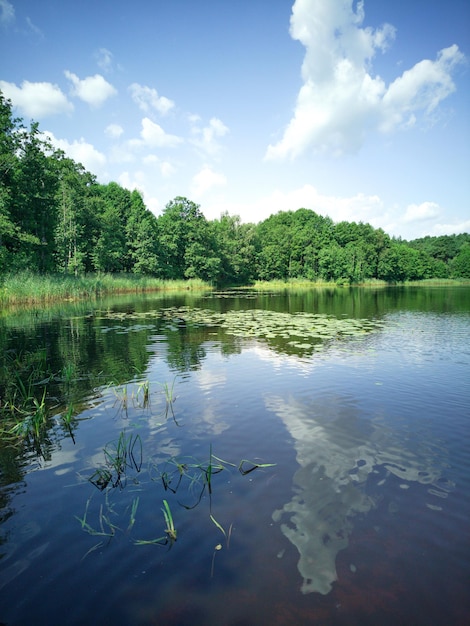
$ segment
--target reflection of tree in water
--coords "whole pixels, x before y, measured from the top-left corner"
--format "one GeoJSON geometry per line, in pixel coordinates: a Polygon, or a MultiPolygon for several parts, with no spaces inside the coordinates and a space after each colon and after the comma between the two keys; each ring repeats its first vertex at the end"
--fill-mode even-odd
{"type": "Polygon", "coordinates": [[[316,402],[315,407],[298,403],[295,399],[272,396],[266,400],[267,407],[282,419],[293,438],[299,467],[294,476],[294,496],[283,508],[273,513],[274,522],[290,517],[289,523],[281,523],[281,531],[298,549],[300,556],[298,568],[303,580],[301,591],[305,593],[316,592],[328,594],[337,578],[335,561],[339,551],[347,547],[353,527],[354,515],[367,513],[374,505],[374,501],[366,494],[366,481],[371,473],[376,474],[379,466],[403,480],[434,484],[440,478],[443,461],[432,456],[432,446],[426,446],[422,439],[413,450],[405,432],[392,431],[379,420],[366,420],[359,417],[358,407],[343,398],[328,397],[324,406],[316,402]]]}

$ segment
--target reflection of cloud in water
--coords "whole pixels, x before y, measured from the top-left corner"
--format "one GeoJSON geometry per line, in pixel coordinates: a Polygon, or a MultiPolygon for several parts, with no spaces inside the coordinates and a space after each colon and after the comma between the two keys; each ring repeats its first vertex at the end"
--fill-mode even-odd
{"type": "Polygon", "coordinates": [[[206,397],[204,399],[204,409],[201,417],[205,425],[209,427],[210,431],[213,435],[219,435],[229,428],[229,424],[221,418],[220,401],[216,393],[213,397],[212,393],[216,388],[225,384],[227,380],[227,375],[221,364],[217,370],[206,367],[194,373],[194,377],[200,389],[206,397]]]}
{"type": "Polygon", "coordinates": [[[206,366],[205,368],[194,373],[194,377],[201,389],[205,392],[211,391],[214,387],[225,384],[227,377],[225,371],[220,369],[216,370],[212,370],[206,366]]]}
{"type": "Polygon", "coordinates": [[[327,595],[337,577],[335,562],[339,551],[346,548],[353,528],[352,519],[357,513],[367,513],[375,503],[365,492],[365,484],[368,477],[379,465],[402,480],[435,483],[441,475],[439,465],[422,439],[417,449],[412,449],[404,432],[392,431],[378,418],[374,420],[361,419],[357,407],[346,399],[329,396],[324,406],[300,404],[292,398],[286,399],[271,395],[266,400],[266,406],[283,420],[294,441],[299,467],[294,476],[295,496],[281,509],[273,513],[273,521],[280,521],[284,515],[290,515],[290,523],[281,523],[281,530],[298,549],[300,556],[298,568],[303,579],[302,593],[318,592],[327,595]]]}

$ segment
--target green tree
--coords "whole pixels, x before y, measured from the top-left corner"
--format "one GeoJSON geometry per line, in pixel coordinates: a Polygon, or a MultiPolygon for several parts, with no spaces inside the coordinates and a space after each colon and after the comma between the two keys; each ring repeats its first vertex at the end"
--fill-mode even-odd
{"type": "Polygon", "coordinates": [[[462,246],[460,251],[452,261],[451,264],[451,275],[456,278],[470,278],[470,244],[466,244],[462,246]]]}
{"type": "Polygon", "coordinates": [[[126,233],[129,256],[132,271],[138,274],[149,274],[157,276],[161,274],[159,251],[158,226],[157,218],[147,209],[140,193],[135,189],[131,194],[131,204],[126,226],[126,233]]]}
{"type": "Polygon", "coordinates": [[[332,241],[333,222],[330,218],[321,216],[308,209],[299,209],[295,211],[283,211],[271,216],[259,224],[257,231],[260,249],[258,258],[260,278],[268,280],[273,279],[284,279],[302,277],[313,279],[319,275],[319,256],[320,250],[332,241]]]}
{"type": "Polygon", "coordinates": [[[55,167],[55,159],[50,145],[41,137],[37,123],[32,123],[29,132],[23,132],[20,142],[20,157],[16,173],[16,187],[12,205],[12,216],[21,231],[30,236],[22,241],[23,258],[28,269],[36,270],[42,272],[54,269],[55,231],[57,220],[57,206],[56,202],[57,182],[55,167]]]}
{"type": "Polygon", "coordinates": [[[158,219],[159,238],[162,275],[168,279],[199,278],[206,281],[216,281],[220,271],[220,259],[217,254],[215,240],[208,223],[198,205],[184,197],[177,197],[166,205],[164,212],[158,219]]]}
{"type": "Polygon", "coordinates": [[[95,239],[96,219],[89,209],[89,196],[90,190],[95,183],[95,178],[80,165],[70,159],[63,157],[58,159],[57,164],[58,187],[57,194],[57,223],[55,235],[56,245],[57,270],[78,274],[91,270],[91,247],[89,241],[95,239]]]}
{"type": "Polygon", "coordinates": [[[218,282],[222,284],[247,284],[254,278],[256,270],[256,227],[252,224],[242,224],[239,216],[230,216],[227,212],[223,212],[220,219],[210,222],[215,239],[220,263],[218,282]]]}
{"type": "Polygon", "coordinates": [[[13,191],[14,173],[18,166],[17,147],[17,142],[15,136],[19,121],[12,118],[11,102],[5,98],[0,91],[0,272],[7,263],[9,252],[12,248],[17,237],[17,229],[11,215],[12,191],[13,191]]]}

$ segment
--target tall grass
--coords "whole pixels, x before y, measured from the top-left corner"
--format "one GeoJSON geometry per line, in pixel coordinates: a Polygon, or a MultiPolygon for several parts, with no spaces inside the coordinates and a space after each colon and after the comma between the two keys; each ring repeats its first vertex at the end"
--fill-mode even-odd
{"type": "Polygon", "coordinates": [[[56,274],[40,275],[29,272],[22,272],[15,274],[7,274],[0,278],[0,305],[4,306],[19,303],[42,303],[63,300],[74,300],[99,297],[109,294],[140,293],[156,291],[187,291],[209,289],[210,285],[199,279],[183,280],[166,280],[145,276],[130,274],[93,274],[75,277],[70,275],[56,274]]]}
{"type": "Polygon", "coordinates": [[[372,287],[376,288],[380,287],[403,286],[420,286],[424,287],[435,286],[469,286],[470,280],[457,278],[453,279],[426,279],[396,283],[392,283],[377,279],[371,278],[363,281],[350,283],[348,279],[344,279],[329,282],[320,280],[314,281],[310,281],[306,279],[296,279],[261,281],[256,281],[248,287],[257,291],[275,291],[283,289],[299,289],[326,288],[347,287],[351,286],[356,287],[372,287]]]}

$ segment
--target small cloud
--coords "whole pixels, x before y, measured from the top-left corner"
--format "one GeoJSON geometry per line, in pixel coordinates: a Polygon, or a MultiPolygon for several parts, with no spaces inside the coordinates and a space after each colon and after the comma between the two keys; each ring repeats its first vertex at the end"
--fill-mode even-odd
{"type": "Polygon", "coordinates": [[[99,74],[94,75],[81,80],[73,73],[67,70],[64,73],[68,80],[72,83],[73,87],[70,93],[93,107],[99,107],[109,98],[117,94],[117,90],[99,74]]]}
{"type": "Polygon", "coordinates": [[[113,54],[108,49],[104,48],[100,48],[94,55],[98,66],[105,72],[109,72],[112,70],[113,62],[113,54]]]}
{"type": "Polygon", "coordinates": [[[118,124],[114,124],[112,123],[107,126],[105,130],[105,134],[109,137],[113,139],[117,139],[122,135],[124,131],[122,127],[118,124]]]}
{"type": "Polygon", "coordinates": [[[50,142],[54,146],[64,152],[68,156],[78,163],[81,163],[87,170],[96,174],[103,169],[106,164],[106,156],[100,152],[91,144],[87,142],[82,138],[75,140],[71,143],[68,140],[56,138],[52,132],[46,131],[43,134],[50,142]]]}
{"type": "Polygon", "coordinates": [[[5,81],[0,81],[0,88],[6,97],[28,117],[33,118],[42,118],[47,116],[65,113],[69,113],[73,111],[73,104],[69,102],[66,96],[57,85],[45,82],[40,82],[32,83],[28,81],[23,81],[20,87],[13,83],[9,83],[5,81]]]}
{"type": "MultiPolygon", "coordinates": [[[[192,130],[194,137],[190,142],[209,156],[215,156],[220,151],[221,147],[218,139],[223,137],[229,133],[229,128],[219,119],[215,117],[210,119],[209,124],[205,127],[194,126],[192,130]]],[[[199,117],[194,117],[196,124],[199,120],[199,117]]]]}
{"type": "Polygon", "coordinates": [[[27,17],[26,20],[27,24],[31,31],[35,33],[39,38],[44,39],[44,34],[40,28],[35,25],[29,17],[27,17]]]}
{"type": "Polygon", "coordinates": [[[129,87],[132,99],[139,107],[144,112],[149,113],[152,109],[160,114],[165,115],[175,106],[174,102],[164,96],[159,96],[156,90],[147,86],[143,86],[137,83],[133,83],[129,87]]]}
{"type": "Polygon", "coordinates": [[[15,21],[15,11],[13,5],[7,0],[0,0],[0,22],[3,26],[7,26],[15,21]]]}
{"type": "Polygon", "coordinates": [[[226,176],[222,174],[213,171],[210,167],[206,165],[193,177],[191,187],[191,194],[197,197],[204,195],[209,190],[216,186],[221,186],[226,185],[227,181],[226,176]]]}
{"type": "Polygon", "coordinates": [[[143,157],[142,161],[145,165],[150,166],[154,166],[158,167],[163,178],[168,178],[176,172],[176,168],[169,162],[160,160],[155,154],[150,154],[143,157]]]}
{"type": "Polygon", "coordinates": [[[159,160],[157,156],[153,154],[149,154],[142,158],[142,162],[146,165],[151,165],[156,164],[160,161],[159,160]]]}
{"type": "Polygon", "coordinates": [[[437,217],[441,212],[439,205],[433,202],[424,202],[418,205],[416,204],[412,204],[408,206],[405,213],[403,217],[403,221],[407,223],[420,221],[425,221],[433,219],[437,217]]]}
{"type": "Polygon", "coordinates": [[[129,142],[129,146],[138,148],[144,146],[167,148],[171,148],[175,147],[183,142],[183,139],[175,135],[166,133],[162,127],[146,117],[142,119],[142,128],[140,133],[141,139],[134,139],[129,142]]]}

